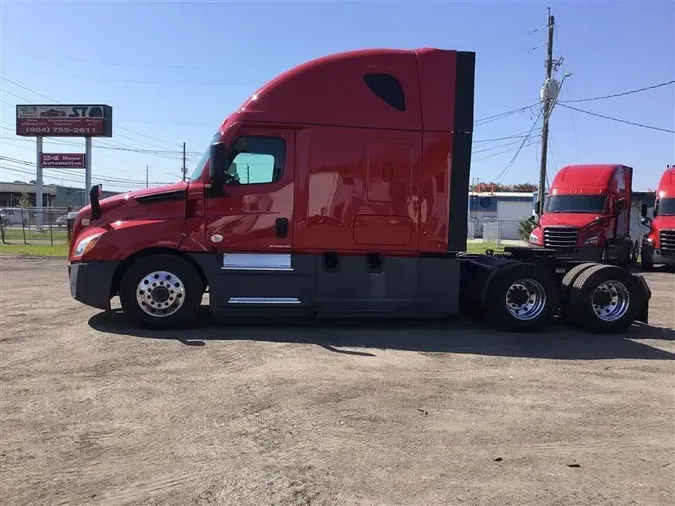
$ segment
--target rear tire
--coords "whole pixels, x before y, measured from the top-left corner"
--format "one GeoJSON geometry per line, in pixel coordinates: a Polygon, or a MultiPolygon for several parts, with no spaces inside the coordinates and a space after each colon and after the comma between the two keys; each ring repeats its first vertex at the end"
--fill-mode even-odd
{"type": "Polygon", "coordinates": [[[563,316],[571,315],[570,300],[570,294],[573,284],[581,274],[590,268],[601,264],[591,262],[589,263],[583,263],[576,266],[569,270],[564,276],[560,286],[559,293],[560,310],[563,316]]]}
{"type": "Polygon", "coordinates": [[[581,273],[571,286],[570,300],[571,312],[576,322],[587,330],[597,333],[607,333],[624,331],[634,322],[644,302],[644,293],[638,280],[629,272],[619,267],[607,265],[596,265],[581,273]]]}
{"type": "Polygon", "coordinates": [[[552,278],[545,273],[539,271],[531,264],[521,264],[515,266],[503,268],[495,273],[488,285],[483,307],[484,317],[490,320],[497,328],[515,331],[532,331],[539,328],[556,313],[558,299],[555,284],[552,278]]]}
{"type": "Polygon", "coordinates": [[[143,257],[131,265],[123,276],[120,287],[120,301],[125,313],[144,327],[155,329],[173,328],[187,325],[195,321],[198,315],[204,291],[204,286],[198,273],[190,264],[177,256],[164,254],[143,257]]]}

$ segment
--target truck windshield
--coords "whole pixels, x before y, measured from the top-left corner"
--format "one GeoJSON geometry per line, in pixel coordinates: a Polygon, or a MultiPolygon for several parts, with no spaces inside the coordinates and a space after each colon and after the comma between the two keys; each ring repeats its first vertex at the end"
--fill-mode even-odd
{"type": "Polygon", "coordinates": [[[675,198],[662,198],[658,200],[654,213],[654,216],[675,216],[675,198]]]}
{"type": "Polygon", "coordinates": [[[210,145],[220,140],[220,132],[217,132],[212,138],[210,142],[205,151],[201,157],[194,170],[189,180],[192,182],[199,180],[199,179],[204,168],[209,159],[210,153],[210,145]]]}
{"type": "Polygon", "coordinates": [[[604,213],[606,197],[602,195],[556,195],[547,198],[545,211],[549,213],[604,213]]]}

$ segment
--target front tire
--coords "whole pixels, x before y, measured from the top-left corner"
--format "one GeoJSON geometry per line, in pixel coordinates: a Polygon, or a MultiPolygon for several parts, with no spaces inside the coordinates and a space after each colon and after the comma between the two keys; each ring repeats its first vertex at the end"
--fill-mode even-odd
{"type": "Polygon", "coordinates": [[[134,262],[123,276],[120,287],[120,299],[124,312],[143,327],[157,329],[173,328],[187,325],[195,321],[198,315],[204,290],[203,283],[195,268],[178,256],[162,254],[142,258],[134,262]]]}
{"type": "Polygon", "coordinates": [[[495,273],[488,286],[483,308],[486,317],[498,328],[515,331],[531,331],[539,328],[556,313],[558,299],[555,284],[550,276],[540,272],[531,264],[522,264],[511,267],[504,268],[495,273]]]}

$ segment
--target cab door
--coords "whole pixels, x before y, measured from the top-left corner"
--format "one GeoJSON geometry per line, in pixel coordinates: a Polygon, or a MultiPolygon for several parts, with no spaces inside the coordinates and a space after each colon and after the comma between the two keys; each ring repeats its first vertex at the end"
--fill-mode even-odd
{"type": "Polygon", "coordinates": [[[291,249],[292,237],[294,162],[294,132],[290,130],[266,128],[262,129],[242,128],[235,135],[228,147],[228,166],[224,191],[221,195],[206,198],[205,211],[205,227],[206,241],[213,250],[234,253],[279,253],[291,249]]]}
{"type": "Polygon", "coordinates": [[[295,163],[295,143],[294,132],[288,129],[243,127],[229,141],[226,177],[222,194],[207,196],[205,202],[205,239],[210,248],[218,257],[219,271],[209,285],[211,311],[250,310],[256,315],[265,309],[292,308],[305,310],[314,304],[314,264],[306,258],[292,255],[295,163]]]}

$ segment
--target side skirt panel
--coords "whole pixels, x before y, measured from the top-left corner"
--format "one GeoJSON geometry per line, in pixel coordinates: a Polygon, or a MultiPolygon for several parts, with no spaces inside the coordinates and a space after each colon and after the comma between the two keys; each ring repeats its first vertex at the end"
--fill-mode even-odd
{"type": "Polygon", "coordinates": [[[248,315],[260,317],[267,315],[309,315],[328,318],[345,317],[441,317],[457,313],[459,309],[460,260],[452,258],[419,258],[385,257],[375,254],[357,256],[317,255],[292,255],[285,261],[279,256],[269,255],[200,253],[191,255],[204,271],[209,287],[210,311],[215,314],[220,313],[248,315]]]}

